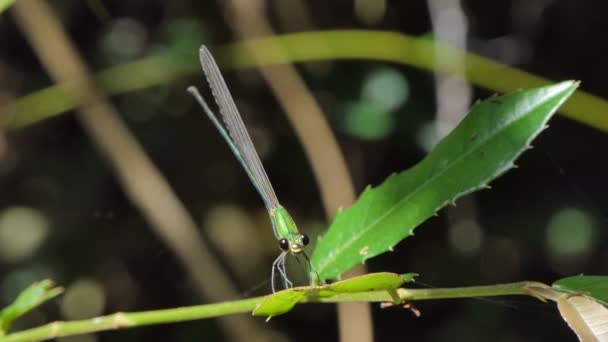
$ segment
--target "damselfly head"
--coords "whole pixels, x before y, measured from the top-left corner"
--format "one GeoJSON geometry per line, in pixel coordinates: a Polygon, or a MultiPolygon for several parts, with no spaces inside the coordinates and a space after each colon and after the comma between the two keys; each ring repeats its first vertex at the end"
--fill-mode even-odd
{"type": "Polygon", "coordinates": [[[293,235],[289,238],[281,238],[279,241],[279,247],[282,251],[286,252],[290,252],[292,254],[298,254],[302,252],[305,246],[309,244],[309,237],[305,234],[296,234],[298,235],[293,235]]]}

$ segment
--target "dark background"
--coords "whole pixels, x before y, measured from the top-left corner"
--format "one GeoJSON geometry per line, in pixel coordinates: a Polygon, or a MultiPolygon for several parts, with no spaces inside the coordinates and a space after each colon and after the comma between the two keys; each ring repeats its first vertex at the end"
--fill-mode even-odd
{"type": "MultiPolygon", "coordinates": [[[[86,298],[99,298],[95,314],[168,308],[203,303],[181,265],[124,195],[109,166],[70,112],[23,128],[6,132],[6,146],[0,154],[0,246],[25,244],[21,257],[0,255],[0,304],[7,304],[24,286],[48,276],[67,288],[66,295],[78,285],[86,298]],[[9,224],[7,217],[22,217],[32,230],[9,224]]],[[[599,130],[556,115],[550,126],[516,164],[520,166],[492,183],[493,188],[465,197],[463,206],[447,209],[418,228],[415,236],[399,244],[395,251],[368,261],[369,271],[418,272],[419,286],[465,286],[529,280],[550,283],[562,277],[577,274],[607,274],[608,257],[605,231],[607,219],[606,203],[608,164],[604,155],[608,140],[599,130]],[[454,245],[449,232],[462,217],[474,221],[473,235],[460,240],[475,241],[466,252],[454,245]]],[[[269,292],[270,265],[277,252],[263,204],[222,139],[184,91],[190,83],[206,89],[201,75],[111,97],[132,131],[193,216],[243,297],[269,292]],[[232,243],[256,250],[252,259],[251,253],[226,252],[222,246],[232,243]],[[234,267],[247,258],[247,272],[234,267]]],[[[420,140],[422,130],[433,120],[436,111],[435,80],[432,73],[400,65],[361,60],[324,62],[319,69],[296,66],[327,115],[344,154],[358,194],[368,184],[377,185],[392,172],[406,169],[426,155],[420,140]],[[386,68],[406,82],[410,94],[391,115],[390,129],[372,138],[346,125],[368,76],[386,68]]],[[[469,27],[467,35],[468,49],[552,80],[581,79],[581,89],[605,98],[608,77],[604,51],[608,4],[604,1],[519,1],[462,1],[469,27]]],[[[92,71],[140,59],[178,41],[216,45],[236,40],[217,2],[210,1],[101,1],[110,17],[105,17],[86,1],[50,1],[92,71]],[[108,46],[113,29],[122,34],[134,33],[140,47],[127,54],[108,46]]],[[[406,310],[373,308],[376,340],[465,341],[576,341],[553,305],[520,297],[495,300],[445,300],[415,303],[423,314],[419,319],[406,310]]],[[[273,95],[253,69],[223,72],[255,140],[261,145],[261,157],[281,202],[292,212],[301,229],[314,236],[327,226],[315,181],[302,149],[273,95]]],[[[384,17],[372,23],[363,21],[351,1],[304,1],[313,30],[357,28],[394,31],[416,36],[432,34],[431,16],[426,1],[388,1],[384,17]]],[[[0,105],[53,84],[8,11],[0,15],[0,105]]],[[[265,325],[297,341],[337,341],[336,311],[332,305],[303,305],[265,325]]],[[[81,341],[224,340],[224,334],[213,319],[96,334],[81,341]]],[[[21,327],[70,318],[68,304],[59,299],[23,319],[21,327]]],[[[293,31],[282,24],[290,15],[276,11],[276,0],[267,4],[268,19],[277,34],[293,31]]],[[[473,88],[473,100],[491,95],[491,91],[473,88]]],[[[294,264],[289,273],[303,273],[301,266],[294,264]]]]}

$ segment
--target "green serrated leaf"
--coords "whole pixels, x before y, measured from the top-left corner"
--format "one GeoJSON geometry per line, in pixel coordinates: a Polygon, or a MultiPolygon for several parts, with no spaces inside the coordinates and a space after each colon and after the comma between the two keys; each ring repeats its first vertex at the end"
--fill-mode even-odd
{"type": "Polygon", "coordinates": [[[436,147],[428,156],[411,169],[389,177],[378,187],[365,190],[353,206],[337,214],[326,235],[319,240],[311,260],[320,280],[335,279],[352,267],[389,250],[402,239],[412,235],[414,228],[436,213],[440,208],[463,195],[485,187],[492,180],[513,167],[513,161],[528,148],[531,140],[543,130],[547,121],[560,105],[571,95],[578,85],[575,81],[566,81],[555,85],[517,92],[483,101],[474,106],[465,119],[446,137],[436,147]]]}
{"type": "Polygon", "coordinates": [[[560,291],[566,292],[583,293],[603,303],[604,305],[608,305],[608,276],[580,275],[571,277],[563,278],[553,283],[552,287],[560,291]]]}
{"type": "Polygon", "coordinates": [[[388,292],[393,291],[400,287],[403,283],[412,281],[417,274],[411,273],[400,275],[393,273],[383,272],[372,273],[340,281],[332,284],[317,286],[309,286],[297,287],[280,291],[268,296],[253,310],[252,314],[259,316],[267,316],[268,319],[285,313],[289,311],[298,303],[308,297],[329,297],[341,293],[350,293],[387,290],[388,292]]]}
{"type": "Polygon", "coordinates": [[[57,296],[63,292],[63,288],[59,287],[55,287],[53,282],[47,279],[33,284],[21,292],[14,302],[0,311],[0,337],[8,331],[13,321],[47,301],[57,296]]]}

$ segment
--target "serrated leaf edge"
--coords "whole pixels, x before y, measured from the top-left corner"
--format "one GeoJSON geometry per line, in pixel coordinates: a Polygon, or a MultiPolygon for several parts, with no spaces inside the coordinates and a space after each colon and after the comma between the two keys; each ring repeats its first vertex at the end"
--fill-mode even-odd
{"type": "MultiPolygon", "coordinates": [[[[354,235],[338,247],[339,251],[344,250],[360,237],[370,231],[375,225],[393,212],[395,208],[399,207],[426,186],[430,182],[442,175],[454,165],[458,164],[462,160],[478,149],[472,149],[467,153],[463,154],[453,161],[450,165],[428,179],[420,185],[412,192],[395,203],[392,207],[354,235]]],[[[445,201],[433,210],[435,212],[449,203],[453,203],[458,198],[486,187],[488,181],[500,176],[513,167],[514,163],[511,162],[499,169],[492,175],[486,178],[479,186],[471,188],[457,194],[451,199],[445,201]]],[[[529,149],[531,141],[537,137],[539,133],[543,131],[548,121],[557,108],[559,108],[567,98],[567,96],[561,99],[551,112],[545,118],[542,124],[535,134],[532,134],[521,149],[516,152],[514,159],[518,157],[525,151],[529,149]]],[[[549,101],[569,89],[572,93],[578,86],[578,82],[572,81],[563,81],[563,89],[555,90],[553,96],[537,104],[526,112],[531,112],[549,101]]],[[[366,187],[360,198],[371,190],[380,187],[391,179],[408,171],[404,170],[396,174],[392,173],[386,180],[376,187],[366,187]]],[[[325,258],[322,263],[318,264],[315,268],[318,273],[322,274],[324,268],[335,260],[335,258],[325,258]]],[[[527,115],[520,115],[510,121],[506,121],[501,131],[503,131],[515,123],[527,117],[527,115]]],[[[385,252],[371,253],[365,256],[362,262],[385,252]]],[[[417,227],[413,227],[409,231],[401,240],[413,235],[413,230],[417,227]]],[[[479,140],[478,146],[483,146],[488,139],[479,140]]],[[[510,95],[533,90],[533,88],[528,90],[521,90],[511,93],[510,95]]],[[[338,215],[343,215],[353,207],[341,211],[338,215]]],[[[416,167],[426,160],[427,156],[413,167],[416,167]]],[[[342,253],[338,252],[331,255],[339,255],[342,253]]],[[[496,136],[495,134],[489,137],[490,139],[496,136]]],[[[471,110],[472,110],[480,104],[477,104],[471,110]]]]}

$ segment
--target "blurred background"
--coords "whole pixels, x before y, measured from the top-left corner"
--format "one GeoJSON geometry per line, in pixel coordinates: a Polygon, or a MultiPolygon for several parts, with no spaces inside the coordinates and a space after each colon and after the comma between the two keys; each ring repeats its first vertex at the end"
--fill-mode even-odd
{"type": "MultiPolygon", "coordinates": [[[[203,43],[214,49],[253,36],[341,29],[388,31],[435,40],[553,80],[581,79],[583,91],[607,97],[608,67],[602,50],[607,24],[608,3],[599,0],[469,1],[428,0],[406,1],[361,0],[329,2],[294,0],[248,1],[47,1],[40,15],[56,19],[66,31],[68,41],[45,40],[45,21],[34,19],[39,1],[21,0],[0,15],[0,110],[20,103],[28,110],[51,113],[49,118],[15,119],[20,124],[0,126],[0,304],[7,305],[28,284],[47,277],[66,287],[65,295],[18,321],[16,330],[56,320],[80,319],[114,312],[161,309],[269,294],[270,265],[279,253],[263,203],[224,141],[184,89],[193,83],[209,96],[198,62],[197,49],[203,43]],[[73,56],[60,54],[65,44],[72,45],[91,78],[108,69],[101,88],[112,94],[104,104],[117,123],[106,127],[94,110],[70,105],[80,95],[71,88],[61,92],[51,86],[72,76],[73,56]],[[54,68],[39,55],[56,52],[65,65],[54,68]],[[160,55],[165,64],[142,63],[160,55]],[[23,97],[45,89],[47,97],[23,97]],[[139,85],[123,92],[119,88],[140,81],[139,85]]],[[[530,280],[550,283],[569,274],[608,274],[607,223],[608,163],[604,156],[608,141],[603,131],[558,115],[518,162],[518,167],[492,183],[492,189],[469,195],[417,228],[415,236],[400,243],[394,251],[368,261],[368,271],[419,272],[419,286],[464,286],[530,280]]],[[[332,205],[324,196],[292,122],[315,117],[307,111],[285,113],[285,103],[297,99],[279,91],[293,88],[315,100],[339,147],[352,180],[338,172],[325,175],[327,181],[352,184],[355,194],[416,163],[456,124],[474,101],[494,94],[492,90],[479,88],[464,79],[406,65],[361,59],[336,59],[294,64],[290,71],[303,88],[269,86],[268,80],[285,69],[270,69],[271,75],[263,75],[254,67],[234,69],[233,56],[222,54],[219,63],[281,202],[312,241],[327,228],[332,205]]],[[[406,310],[372,308],[375,340],[414,339],[420,341],[576,341],[553,305],[525,298],[507,298],[496,300],[446,300],[416,303],[421,318],[406,310]]],[[[249,340],[332,341],[339,339],[334,305],[302,305],[268,323],[244,315],[222,320],[203,320],[72,337],[61,341],[151,341],[244,340],[239,331],[249,333],[249,340]]],[[[289,272],[298,284],[306,283],[306,267],[290,260],[289,272]]],[[[449,63],[455,68],[466,68],[466,59],[443,61],[438,55],[436,63],[449,63]]]]}

